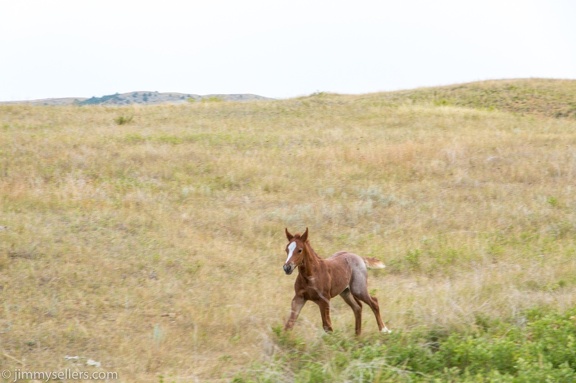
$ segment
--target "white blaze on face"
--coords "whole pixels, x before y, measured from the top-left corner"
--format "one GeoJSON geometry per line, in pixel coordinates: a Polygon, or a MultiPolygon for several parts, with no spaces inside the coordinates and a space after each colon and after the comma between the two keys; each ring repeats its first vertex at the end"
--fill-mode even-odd
{"type": "Polygon", "coordinates": [[[289,263],[288,262],[292,256],[296,247],[297,246],[295,242],[291,242],[288,247],[288,255],[285,263],[289,263]]]}

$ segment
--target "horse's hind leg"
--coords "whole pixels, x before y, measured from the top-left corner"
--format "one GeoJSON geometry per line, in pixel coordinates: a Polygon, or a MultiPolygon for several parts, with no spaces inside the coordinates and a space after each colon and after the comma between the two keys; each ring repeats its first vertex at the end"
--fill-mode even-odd
{"type": "Polygon", "coordinates": [[[387,333],[391,332],[386,326],[383,322],[380,315],[379,306],[378,302],[376,297],[370,296],[366,290],[366,293],[358,295],[354,297],[364,302],[369,305],[373,312],[375,316],[378,325],[379,331],[387,333]]]}
{"type": "Polygon", "coordinates": [[[351,284],[351,292],[355,299],[364,302],[369,305],[373,312],[375,316],[378,325],[379,331],[389,333],[390,331],[385,325],[382,320],[380,314],[378,301],[376,297],[370,296],[368,292],[366,280],[356,280],[353,287],[351,284]]]}
{"type": "Polygon", "coordinates": [[[340,295],[344,300],[352,309],[354,313],[355,319],[355,331],[356,335],[361,335],[361,327],[362,307],[360,302],[353,298],[349,288],[346,288],[340,295]]]}

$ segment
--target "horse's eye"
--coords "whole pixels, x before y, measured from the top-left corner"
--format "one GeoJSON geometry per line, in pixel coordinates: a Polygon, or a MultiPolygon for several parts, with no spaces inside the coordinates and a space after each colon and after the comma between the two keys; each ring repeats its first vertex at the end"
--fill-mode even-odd
{"type": "Polygon", "coordinates": [[[298,253],[301,253],[302,251],[302,249],[300,249],[299,248],[298,253]]]}

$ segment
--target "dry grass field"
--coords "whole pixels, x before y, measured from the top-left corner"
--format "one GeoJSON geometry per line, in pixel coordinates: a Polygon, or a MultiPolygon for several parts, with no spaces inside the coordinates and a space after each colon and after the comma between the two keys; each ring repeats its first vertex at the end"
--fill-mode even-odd
{"type": "MultiPolygon", "coordinates": [[[[256,368],[272,365],[283,350],[275,330],[287,319],[295,276],[283,275],[285,226],[295,233],[309,227],[312,247],[323,257],[344,249],[383,260],[387,269],[369,272],[369,287],[380,302],[383,319],[394,332],[406,333],[421,328],[439,328],[449,332],[473,332],[481,317],[523,323],[527,309],[544,308],[561,313],[576,307],[576,82],[529,80],[470,84],[444,95],[445,89],[347,96],[320,93],[297,99],[244,103],[218,102],[138,107],[76,107],[0,106],[0,366],[11,371],[116,371],[121,382],[164,382],[229,381],[256,368]],[[485,88],[492,98],[476,97],[477,88],[485,88]],[[88,358],[101,363],[100,367],[86,365],[88,358]],[[556,107],[542,107],[543,99],[556,107]]],[[[309,303],[304,309],[291,336],[312,345],[324,339],[317,307],[309,303]]],[[[332,322],[340,337],[353,340],[353,314],[340,298],[333,300],[332,322]]],[[[365,306],[363,340],[380,339],[373,316],[365,306]]],[[[293,381],[296,373],[285,366],[277,380],[293,381]]]]}

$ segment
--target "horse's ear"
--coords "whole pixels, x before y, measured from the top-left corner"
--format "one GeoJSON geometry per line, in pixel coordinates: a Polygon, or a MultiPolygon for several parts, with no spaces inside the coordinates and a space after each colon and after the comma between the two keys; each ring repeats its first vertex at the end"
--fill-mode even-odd
{"type": "Polygon", "coordinates": [[[305,242],[307,241],[308,231],[308,227],[306,227],[306,229],[304,233],[302,234],[301,239],[304,243],[305,242]]]}
{"type": "Polygon", "coordinates": [[[289,241],[291,241],[292,240],[294,236],[289,232],[287,228],[285,228],[285,233],[288,240],[289,241]]]}

